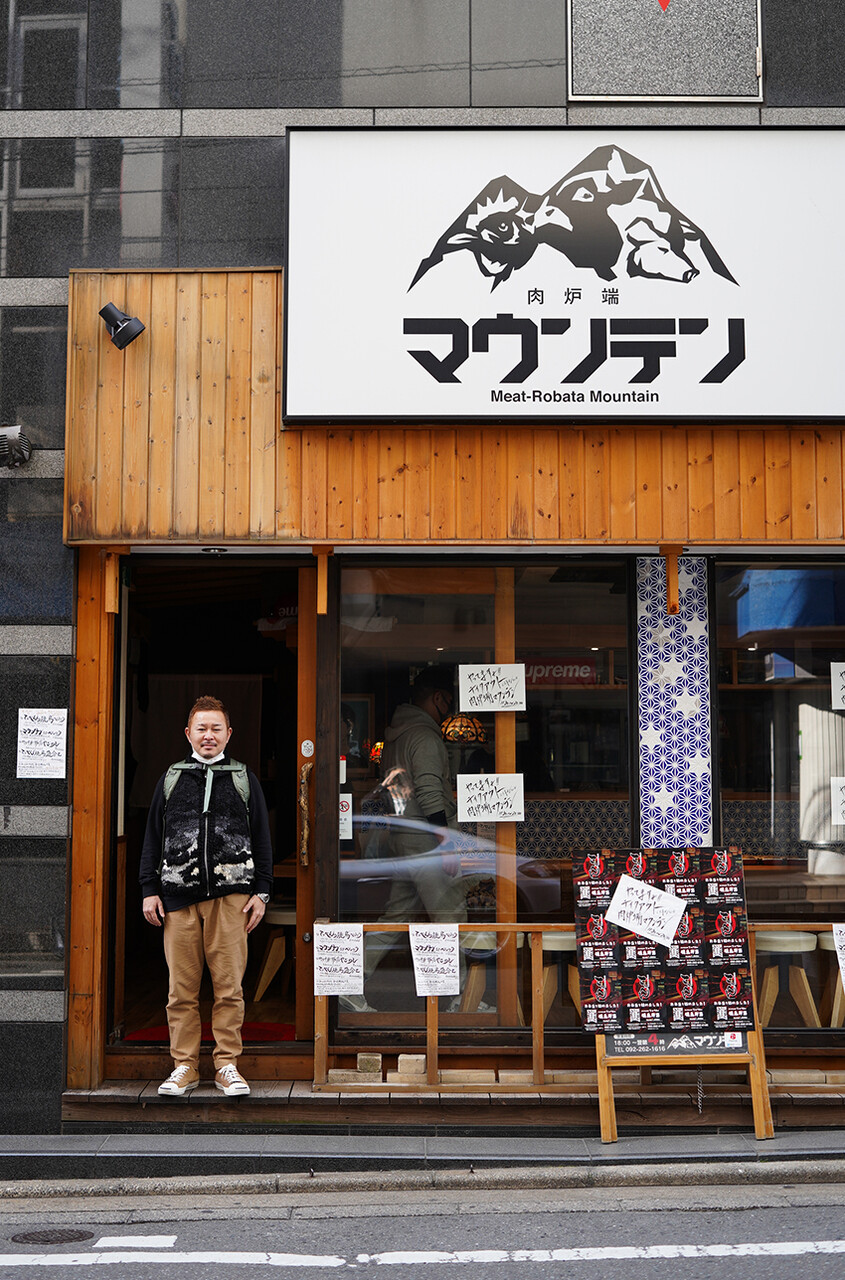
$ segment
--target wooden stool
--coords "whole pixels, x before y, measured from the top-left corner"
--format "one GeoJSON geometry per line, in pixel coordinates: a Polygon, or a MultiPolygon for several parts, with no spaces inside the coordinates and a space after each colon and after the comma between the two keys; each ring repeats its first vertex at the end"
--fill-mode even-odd
{"type": "Polygon", "coordinates": [[[826,1016],[830,1010],[830,1027],[842,1027],[845,1020],[845,994],[834,941],[833,934],[826,932],[818,935],[818,945],[820,950],[834,954],[828,977],[822,1002],[822,1010],[826,1016]]]}
{"type": "MultiPolygon", "coordinates": [[[[499,950],[496,931],[478,931],[460,933],[460,946],[465,955],[467,966],[467,974],[458,1012],[465,1013],[477,1011],[487,987],[487,963],[499,950]]],[[[516,945],[519,951],[524,945],[524,933],[516,933],[516,945]]],[[[518,1001],[518,1017],[520,1025],[525,1025],[521,1002],[518,1001]]]]}
{"type": "Polygon", "coordinates": [[[756,949],[759,963],[760,954],[764,953],[775,961],[764,968],[760,994],[760,1006],[759,1011],[761,1026],[768,1026],[780,991],[787,990],[797,1007],[806,1026],[820,1028],[822,1024],[812,996],[805,970],[801,964],[790,963],[791,957],[804,955],[816,950],[818,936],[814,933],[785,930],[767,930],[756,932],[756,949]]]}
{"type": "MultiPolygon", "coordinates": [[[[273,927],[267,941],[253,999],[255,1003],[261,1000],[268,986],[286,958],[286,943],[285,928],[290,928],[296,925],[296,913],[293,907],[269,904],[262,919],[273,927]]],[[[287,976],[281,994],[285,995],[290,969],[287,976]]]]}
{"type": "MultiPolygon", "coordinates": [[[[542,947],[544,955],[543,974],[543,999],[544,1021],[547,1018],[559,988],[562,984],[562,971],[565,953],[575,953],[577,946],[575,933],[554,933],[542,934],[542,947]],[[546,955],[555,954],[555,959],[547,961],[546,955]]],[[[581,1013],[580,986],[577,965],[570,963],[567,968],[567,989],[576,1009],[581,1013]]]]}

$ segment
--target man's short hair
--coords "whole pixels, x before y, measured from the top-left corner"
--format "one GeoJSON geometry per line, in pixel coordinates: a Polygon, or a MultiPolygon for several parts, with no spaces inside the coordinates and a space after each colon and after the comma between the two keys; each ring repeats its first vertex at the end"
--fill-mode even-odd
{"type": "Polygon", "coordinates": [[[454,692],[455,672],[453,667],[443,664],[438,664],[423,668],[414,679],[412,686],[413,701],[418,704],[437,692],[445,692],[454,698],[454,692]]]}
{"type": "Polygon", "coordinates": [[[212,696],[205,695],[197,698],[190,711],[187,722],[189,728],[195,715],[201,712],[217,712],[223,716],[226,722],[227,727],[231,727],[229,714],[225,706],[222,701],[212,696]]]}

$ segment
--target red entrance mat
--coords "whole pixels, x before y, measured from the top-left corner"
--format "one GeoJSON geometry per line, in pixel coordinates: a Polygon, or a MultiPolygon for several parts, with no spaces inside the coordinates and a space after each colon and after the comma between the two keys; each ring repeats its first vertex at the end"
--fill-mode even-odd
{"type": "MultiPolygon", "coordinates": [[[[295,1027],[291,1024],[269,1022],[265,1023],[253,1022],[244,1022],[242,1030],[243,1042],[273,1042],[293,1040],[295,1036],[295,1027]]],[[[169,1042],[169,1033],[166,1025],[160,1025],[130,1032],[124,1037],[124,1041],[143,1042],[169,1042]]],[[[213,1038],[210,1022],[202,1022],[202,1040],[211,1042],[213,1038]]]]}

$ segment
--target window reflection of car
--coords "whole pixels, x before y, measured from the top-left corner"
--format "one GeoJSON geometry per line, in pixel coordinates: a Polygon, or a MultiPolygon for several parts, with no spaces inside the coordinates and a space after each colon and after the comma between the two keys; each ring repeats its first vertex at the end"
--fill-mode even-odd
{"type": "Polygon", "coordinates": [[[448,827],[433,826],[425,822],[392,815],[353,815],[355,853],[341,853],[340,868],[340,914],[342,919],[356,918],[370,920],[381,898],[385,901],[393,881],[409,877],[411,869],[434,861],[460,877],[466,888],[471,919],[495,918],[495,881],[515,880],[518,919],[559,919],[561,908],[560,864],[557,860],[543,860],[509,852],[499,861],[499,847],[495,842],[448,827]],[[417,848],[423,839],[431,846],[423,852],[402,853],[403,839],[417,848]]]}

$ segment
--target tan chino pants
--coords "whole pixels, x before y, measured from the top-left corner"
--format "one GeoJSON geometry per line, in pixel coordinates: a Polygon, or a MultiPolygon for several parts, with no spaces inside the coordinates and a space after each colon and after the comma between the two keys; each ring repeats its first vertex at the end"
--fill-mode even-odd
{"type": "Polygon", "coordinates": [[[198,1069],[201,1040],[199,998],[204,962],[208,965],[213,987],[212,1027],[215,1043],[213,1054],[215,1069],[228,1063],[236,1063],[242,1051],[242,1028],[244,1013],[242,983],[247,961],[247,916],[242,912],[250,896],[246,894],[233,894],[202,902],[166,914],[164,924],[164,949],[169,971],[169,993],[167,1009],[171,1054],[175,1065],[186,1064],[198,1069]]]}

